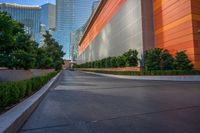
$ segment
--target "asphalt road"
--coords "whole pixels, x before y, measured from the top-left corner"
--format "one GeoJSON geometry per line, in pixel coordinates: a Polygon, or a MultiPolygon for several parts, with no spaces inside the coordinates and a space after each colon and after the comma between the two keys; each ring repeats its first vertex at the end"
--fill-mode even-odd
{"type": "Polygon", "coordinates": [[[80,72],[76,72],[64,71],[61,75],[59,79],[51,89],[47,95],[25,124],[20,131],[20,133],[200,133],[200,82],[183,82],[149,81],[138,81],[104,77],[80,72]]]}

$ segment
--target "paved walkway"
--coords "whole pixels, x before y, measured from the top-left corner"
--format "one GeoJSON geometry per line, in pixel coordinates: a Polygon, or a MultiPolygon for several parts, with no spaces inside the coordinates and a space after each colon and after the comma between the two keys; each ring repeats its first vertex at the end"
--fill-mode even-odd
{"type": "Polygon", "coordinates": [[[177,82],[155,81],[141,81],[118,79],[77,72],[64,71],[59,79],[32,115],[21,129],[20,133],[200,133],[200,82],[177,82]]]}

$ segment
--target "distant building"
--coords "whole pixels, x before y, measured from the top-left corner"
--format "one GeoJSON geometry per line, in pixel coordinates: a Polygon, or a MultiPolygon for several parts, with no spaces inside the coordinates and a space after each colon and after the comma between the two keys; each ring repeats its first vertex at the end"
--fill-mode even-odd
{"type": "Polygon", "coordinates": [[[66,56],[65,57],[69,58],[69,54],[70,36],[71,32],[77,29],[85,24],[91,13],[91,8],[93,0],[56,0],[56,30],[54,36],[54,37],[59,43],[60,44],[64,46],[64,51],[66,52],[66,56]]]}
{"type": "Polygon", "coordinates": [[[31,35],[33,40],[37,41],[39,44],[40,40],[40,15],[41,7],[37,6],[24,5],[12,4],[4,3],[0,3],[0,11],[4,11],[8,13],[12,18],[21,23],[25,25],[25,31],[31,35]]]}
{"type": "Polygon", "coordinates": [[[101,2],[99,1],[94,1],[92,7],[92,12],[94,12],[99,4],[101,2]]]}
{"type": "Polygon", "coordinates": [[[71,32],[70,41],[70,58],[72,61],[76,61],[78,56],[78,46],[80,41],[83,36],[83,32],[85,31],[83,31],[85,27],[84,26],[75,31],[71,32]]]}
{"type": "Polygon", "coordinates": [[[40,17],[41,22],[40,29],[41,34],[41,38],[40,42],[42,46],[44,40],[43,35],[47,32],[45,31],[49,31],[50,34],[53,34],[54,31],[56,26],[56,6],[54,4],[48,3],[41,6],[41,19],[40,17]]]}
{"type": "Polygon", "coordinates": [[[62,67],[64,70],[72,68],[71,67],[71,63],[72,65],[71,60],[64,60],[64,63],[62,67]]]}
{"type": "Polygon", "coordinates": [[[194,65],[194,69],[200,70],[200,7],[200,0],[185,0],[187,1],[179,0],[112,0],[101,0],[101,1],[96,11],[92,16],[89,22],[82,38],[79,44],[79,49],[78,64],[82,63],[99,60],[108,57],[119,56],[126,52],[130,49],[134,49],[138,51],[138,56],[141,60],[141,67],[145,61],[143,59],[145,51],[152,48],[161,48],[166,49],[173,55],[175,55],[177,51],[186,51],[186,53],[194,65]]]}
{"type": "Polygon", "coordinates": [[[41,6],[41,24],[42,24],[44,25],[46,30],[48,30],[55,29],[56,25],[56,6],[54,4],[48,3],[41,6]]]}

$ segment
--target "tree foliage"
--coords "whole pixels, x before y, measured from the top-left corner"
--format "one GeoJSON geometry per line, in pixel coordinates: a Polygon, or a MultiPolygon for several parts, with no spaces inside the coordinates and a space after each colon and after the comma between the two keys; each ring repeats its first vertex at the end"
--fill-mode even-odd
{"type": "Polygon", "coordinates": [[[189,59],[186,53],[184,52],[186,51],[179,51],[181,52],[177,52],[175,58],[174,62],[174,66],[176,70],[192,70],[193,69],[193,65],[191,61],[189,59]]]}
{"type": "Polygon", "coordinates": [[[62,64],[64,63],[63,56],[66,54],[62,51],[63,47],[64,46],[59,45],[58,42],[57,43],[53,37],[52,39],[52,36],[47,30],[46,34],[43,35],[45,39],[44,40],[44,44],[42,48],[41,48],[44,52],[45,54],[46,52],[46,56],[45,58],[48,63],[49,64],[44,63],[47,65],[47,68],[52,67],[56,69],[57,70],[62,68],[62,64]]]}
{"type": "Polygon", "coordinates": [[[148,70],[160,70],[161,68],[161,55],[163,50],[158,48],[153,48],[155,49],[150,49],[145,52],[144,59],[145,69],[148,70]]]}
{"type": "Polygon", "coordinates": [[[7,67],[13,69],[20,69],[41,68],[51,68],[60,69],[63,63],[63,61],[62,57],[64,56],[64,52],[62,50],[62,46],[59,45],[52,37],[48,32],[45,36],[44,34],[45,40],[45,44],[46,45],[41,48],[39,48],[39,46],[36,42],[31,39],[31,36],[24,31],[24,25],[14,20],[5,12],[0,12],[0,67],[7,67]]]}
{"type": "Polygon", "coordinates": [[[177,52],[175,57],[172,56],[167,50],[158,48],[154,48],[154,49],[147,50],[145,53],[144,59],[145,65],[145,70],[151,71],[156,70],[192,70],[193,66],[193,65],[189,59],[185,51],[177,52]]]}

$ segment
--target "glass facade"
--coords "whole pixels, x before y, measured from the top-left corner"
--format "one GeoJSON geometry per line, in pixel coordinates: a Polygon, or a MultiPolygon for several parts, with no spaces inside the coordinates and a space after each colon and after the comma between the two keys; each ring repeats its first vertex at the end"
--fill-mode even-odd
{"type": "Polygon", "coordinates": [[[0,3],[0,11],[4,11],[8,13],[12,18],[19,22],[24,24],[25,26],[25,31],[30,34],[31,34],[33,39],[39,43],[40,41],[40,15],[41,8],[38,6],[34,6],[22,5],[14,4],[0,3]]]}
{"type": "Polygon", "coordinates": [[[70,58],[72,61],[76,61],[78,56],[78,45],[80,41],[83,36],[84,32],[84,26],[75,31],[71,32],[70,41],[70,58]]]}
{"type": "Polygon", "coordinates": [[[45,25],[46,30],[53,29],[54,29],[56,25],[55,26],[56,20],[56,6],[54,4],[48,3],[41,6],[42,9],[41,10],[41,24],[45,25]]]}
{"type": "Polygon", "coordinates": [[[94,1],[92,7],[92,12],[94,12],[98,5],[99,5],[100,1],[94,1]]]}
{"type": "Polygon", "coordinates": [[[92,5],[95,0],[56,0],[56,31],[54,35],[54,36],[59,43],[64,46],[64,50],[66,53],[66,58],[69,58],[69,54],[70,46],[69,47],[70,41],[70,36],[71,32],[83,26],[86,22],[91,14],[91,9],[92,5]]]}

